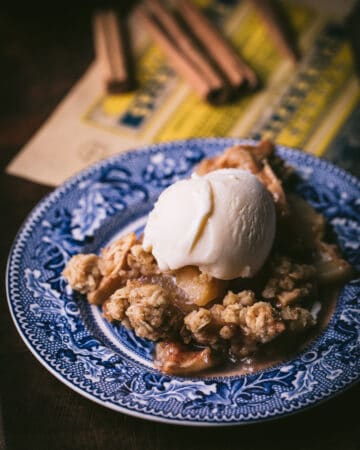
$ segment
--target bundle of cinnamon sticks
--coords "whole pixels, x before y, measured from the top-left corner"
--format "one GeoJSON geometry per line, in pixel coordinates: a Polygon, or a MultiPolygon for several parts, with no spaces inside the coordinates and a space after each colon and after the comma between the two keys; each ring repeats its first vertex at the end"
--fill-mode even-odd
{"type": "MultiPolygon", "coordinates": [[[[233,48],[217,28],[191,0],[177,0],[175,8],[170,8],[163,0],[144,0],[135,11],[138,20],[142,22],[153,39],[160,47],[173,67],[193,88],[201,98],[212,104],[219,105],[227,102],[244,89],[254,90],[259,83],[256,74],[233,48]]],[[[94,40],[97,59],[102,68],[106,89],[110,92],[125,92],[134,88],[136,84],[131,56],[129,34],[125,21],[117,16],[114,11],[105,11],[94,15],[94,40]]],[[[284,55],[295,62],[298,56],[294,46],[290,43],[275,11],[267,0],[251,0],[266,24],[275,44],[284,55]]]]}

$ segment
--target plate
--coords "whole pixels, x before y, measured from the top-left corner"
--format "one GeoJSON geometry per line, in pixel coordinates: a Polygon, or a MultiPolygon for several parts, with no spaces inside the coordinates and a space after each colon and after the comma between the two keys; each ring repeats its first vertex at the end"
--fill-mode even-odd
{"type": "MultiPolygon", "coordinates": [[[[29,349],[50,372],[73,390],[106,407],[145,419],[188,425],[210,425],[241,424],[275,418],[309,407],[342,391],[360,378],[360,279],[354,279],[341,290],[335,310],[327,327],[310,345],[293,359],[249,375],[183,378],[161,374],[152,365],[153,342],[138,338],[121,326],[114,326],[104,320],[98,307],[89,305],[69,288],[61,276],[66,261],[77,252],[96,252],[119,233],[132,230],[140,231],[155,200],[164,188],[179,179],[189,176],[195,164],[205,157],[211,156],[236,143],[255,143],[248,140],[224,139],[197,139],[160,144],[122,154],[100,162],[72,178],[43,200],[32,212],[17,235],[8,260],[7,277],[8,302],[16,327],[29,349]]],[[[296,168],[299,178],[295,190],[326,216],[333,228],[346,258],[360,270],[360,182],[337,167],[302,152],[278,146],[278,154],[296,168]]]]}

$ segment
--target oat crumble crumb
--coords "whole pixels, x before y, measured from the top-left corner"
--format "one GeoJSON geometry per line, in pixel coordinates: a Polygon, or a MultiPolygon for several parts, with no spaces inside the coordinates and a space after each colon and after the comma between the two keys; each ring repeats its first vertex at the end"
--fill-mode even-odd
{"type": "Polygon", "coordinates": [[[101,279],[101,275],[99,267],[99,259],[97,255],[93,254],[79,254],[72,257],[68,262],[62,273],[65,278],[73,289],[83,294],[85,294],[94,291],[97,287],[101,279]]]}

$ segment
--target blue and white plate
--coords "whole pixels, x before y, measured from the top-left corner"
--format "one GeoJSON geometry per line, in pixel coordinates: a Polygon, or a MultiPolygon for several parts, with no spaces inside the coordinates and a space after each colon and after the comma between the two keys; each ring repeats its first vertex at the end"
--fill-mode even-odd
{"type": "MultiPolygon", "coordinates": [[[[65,264],[74,253],[96,252],[118,234],[128,230],[141,230],[147,214],[161,191],[176,180],[189,176],[195,164],[205,157],[215,155],[228,146],[241,142],[253,143],[231,139],[201,139],[160,144],[116,156],[96,164],[72,178],[42,201],[30,215],[18,234],[9,257],[7,275],[8,301],[17,329],[30,350],[49,371],[68,386],[86,397],[111,409],[146,419],[189,425],[208,425],[241,424],[279,417],[315,404],[340,392],[358,380],[360,375],[360,279],[352,280],[341,290],[335,311],[328,325],[319,337],[293,359],[250,375],[192,378],[183,378],[164,375],[155,370],[152,363],[153,343],[138,338],[121,326],[113,326],[104,320],[98,307],[88,305],[81,296],[73,293],[61,276],[65,264]]],[[[335,166],[301,152],[279,147],[277,153],[297,169],[300,179],[295,189],[326,217],[335,231],[344,254],[353,266],[360,270],[360,182],[335,166]]]]}

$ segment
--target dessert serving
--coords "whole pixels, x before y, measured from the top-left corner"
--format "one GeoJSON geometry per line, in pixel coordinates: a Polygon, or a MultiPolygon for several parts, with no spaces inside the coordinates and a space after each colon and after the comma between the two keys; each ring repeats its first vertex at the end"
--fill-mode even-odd
{"type": "Polygon", "coordinates": [[[298,348],[309,336],[309,330],[315,330],[319,321],[319,311],[325,307],[323,292],[325,287],[334,291],[351,276],[352,268],[341,256],[337,245],[332,241],[325,219],[306,202],[291,191],[292,170],[275,154],[273,145],[266,140],[255,146],[238,145],[227,149],[220,155],[200,162],[191,178],[177,182],[163,191],[150,214],[142,237],[131,233],[108,245],[100,254],[76,254],[68,262],[62,274],[74,290],[86,295],[88,303],[102,305],[103,316],[108,320],[131,329],[140,337],[156,341],[155,364],[162,372],[183,375],[197,373],[224,365],[247,366],[248,370],[254,370],[256,363],[267,355],[274,360],[277,349],[288,347],[298,348]]]}

